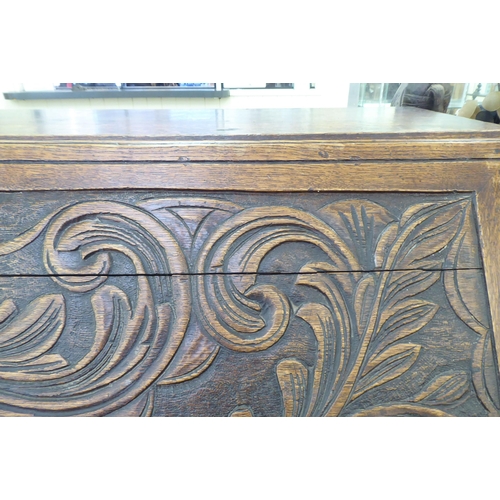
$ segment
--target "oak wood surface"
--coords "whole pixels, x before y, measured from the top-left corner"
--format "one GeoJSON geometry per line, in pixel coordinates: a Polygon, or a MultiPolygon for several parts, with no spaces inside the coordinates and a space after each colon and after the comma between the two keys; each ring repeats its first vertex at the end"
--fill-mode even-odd
{"type": "Polygon", "coordinates": [[[148,191],[130,190],[1,193],[5,241],[0,242],[0,413],[7,415],[194,415],[229,416],[452,415],[494,415],[498,414],[497,375],[472,193],[216,193],[148,191]]]}
{"type": "MultiPolygon", "coordinates": [[[[0,240],[0,276],[34,276],[78,273],[84,275],[126,275],[149,274],[156,275],[230,273],[263,273],[267,274],[296,273],[310,261],[330,260],[339,271],[370,272],[378,270],[439,269],[482,269],[474,194],[468,193],[320,192],[272,193],[200,192],[195,196],[193,191],[147,190],[128,189],[122,190],[0,192],[0,210],[2,214],[2,236],[0,240]],[[433,259],[420,255],[417,259],[397,260],[389,265],[376,251],[377,244],[383,244],[382,234],[393,240],[394,222],[406,223],[405,212],[435,207],[415,228],[423,236],[427,227],[439,232],[441,240],[431,247],[433,259]],[[242,230],[242,235],[263,234],[272,251],[264,260],[246,260],[245,265],[237,264],[237,255],[242,251],[227,247],[219,264],[200,266],[198,262],[205,251],[206,241],[224,223],[225,231],[242,230]],[[128,257],[140,248],[140,228],[145,234],[159,234],[159,224],[163,224],[173,236],[169,240],[163,237],[161,245],[167,256],[182,253],[187,263],[182,267],[162,266],[158,259],[150,259],[147,268],[142,262],[140,273],[134,260],[128,257]],[[128,258],[121,261],[114,255],[112,267],[100,268],[90,264],[93,257],[85,247],[93,247],[100,236],[102,242],[128,258]],[[456,232],[468,233],[460,244],[460,259],[455,262],[443,257],[450,252],[456,232]],[[90,255],[82,261],[70,259],[71,251],[76,258],[77,252],[90,255]],[[54,261],[62,259],[59,267],[48,266],[47,256],[54,261]],[[333,252],[345,252],[345,260],[338,259],[333,252]],[[287,238],[278,236],[283,228],[288,228],[287,238]],[[66,231],[72,236],[66,243],[66,231]],[[451,232],[446,240],[448,224],[451,232]]],[[[426,245],[431,245],[432,233],[426,245]]]]}
{"type": "Polygon", "coordinates": [[[134,111],[0,113],[0,415],[101,415],[124,416],[198,415],[225,416],[500,416],[498,357],[500,346],[500,251],[498,243],[500,134],[498,127],[431,112],[406,108],[382,110],[271,110],[179,112],[134,111]]]}
{"type": "Polygon", "coordinates": [[[426,138],[396,139],[379,138],[351,140],[347,139],[284,141],[226,141],[222,144],[215,141],[151,141],[101,140],[94,142],[79,140],[66,141],[8,140],[0,140],[0,160],[19,161],[114,162],[118,161],[139,162],[159,162],[248,161],[307,161],[314,162],[360,160],[406,160],[410,158],[415,160],[476,159],[487,159],[500,158],[500,138],[473,139],[467,138],[460,139],[453,136],[440,140],[426,138]]]}
{"type": "MultiPolygon", "coordinates": [[[[147,291],[159,285],[151,277],[110,277],[92,293],[67,290],[51,277],[0,277],[0,311],[4,320],[0,325],[0,415],[70,416],[74,415],[149,416],[263,416],[379,415],[464,416],[499,415],[497,371],[490,336],[478,333],[457,316],[454,303],[447,298],[445,275],[451,272],[459,276],[465,271],[449,271],[422,273],[418,296],[403,296],[396,309],[388,302],[378,305],[376,314],[381,324],[368,339],[357,332],[370,316],[360,315],[353,295],[341,293],[347,300],[342,309],[335,309],[335,303],[318,291],[328,286],[338,294],[338,274],[302,275],[260,275],[256,277],[260,286],[271,286],[286,294],[298,311],[289,320],[286,332],[279,340],[262,350],[246,350],[221,346],[216,336],[206,335],[201,317],[193,311],[188,324],[182,322],[188,312],[187,296],[167,297],[176,311],[177,324],[169,325],[167,315],[162,326],[156,328],[152,317],[163,318],[162,298],[157,292],[148,296],[147,291]],[[33,338],[26,349],[11,343],[20,336],[33,338]],[[346,329],[333,330],[328,324],[344,319],[346,329]],[[167,324],[170,337],[160,334],[167,324]],[[406,325],[397,327],[402,318],[407,318],[406,325]]],[[[405,281],[405,272],[358,273],[358,283],[384,283],[405,281]]],[[[484,277],[479,270],[463,278],[472,288],[466,294],[474,300],[484,277]]],[[[173,287],[195,286],[195,276],[164,278],[173,287]]],[[[479,312],[487,313],[485,303],[478,297],[479,312]]],[[[266,321],[272,320],[268,310],[266,321]]]]}
{"type": "Polygon", "coordinates": [[[218,110],[181,111],[165,110],[103,110],[95,111],[21,110],[0,112],[0,161],[17,160],[42,161],[284,161],[302,160],[317,161],[395,159],[435,159],[496,158],[500,157],[500,132],[495,125],[424,110],[406,108],[358,109],[218,110]]]}
{"type": "Polygon", "coordinates": [[[157,188],[173,190],[274,192],[331,191],[475,191],[489,184],[500,163],[492,161],[402,161],[394,162],[284,163],[249,162],[229,163],[104,163],[6,163],[0,166],[2,191],[118,189],[153,189],[157,188]]]}
{"type": "Polygon", "coordinates": [[[0,135],[15,139],[25,138],[52,139],[72,139],[81,138],[98,139],[127,137],[134,140],[155,139],[169,140],[176,139],[217,139],[221,140],[254,138],[263,139],[312,139],[316,138],[329,139],[343,137],[354,139],[364,136],[378,138],[390,135],[394,137],[425,136],[436,139],[455,135],[462,138],[479,137],[499,138],[498,128],[492,124],[414,108],[333,108],[329,109],[258,109],[236,110],[227,109],[211,110],[22,110],[3,110],[0,114],[0,135]]]}

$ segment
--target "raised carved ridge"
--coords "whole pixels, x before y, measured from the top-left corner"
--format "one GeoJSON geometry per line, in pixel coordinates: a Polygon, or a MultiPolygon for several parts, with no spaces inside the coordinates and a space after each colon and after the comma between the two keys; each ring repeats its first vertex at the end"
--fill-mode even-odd
{"type": "MultiPolygon", "coordinates": [[[[473,198],[468,195],[430,196],[420,203],[404,195],[392,196],[387,209],[376,196],[342,199],[309,209],[275,202],[270,196],[265,204],[234,195],[225,198],[153,196],[149,199],[103,201],[103,192],[100,199],[77,199],[56,208],[17,235],[0,243],[0,270],[10,271],[29,257],[36,259],[33,278],[52,282],[51,293],[30,294],[7,286],[0,307],[0,410],[3,414],[136,415],[169,414],[167,393],[172,396],[173,406],[183,413],[176,398],[182,393],[187,407],[212,380],[222,399],[225,393],[220,381],[227,360],[262,360],[261,383],[269,385],[270,413],[294,416],[499,414],[500,404],[497,372],[475,224],[473,198]],[[68,351],[69,337],[79,339],[78,328],[90,328],[85,346],[68,351]],[[75,302],[85,305],[92,316],[76,323],[72,318],[75,302]],[[448,332],[450,322],[459,330],[454,341],[448,332]],[[457,342],[451,355],[445,354],[449,342],[457,342]],[[445,339],[436,338],[441,323],[445,339]]],[[[260,415],[245,398],[219,413],[238,417],[260,415]]],[[[230,367],[227,377],[251,377],[250,372],[234,373],[230,367]]],[[[193,402],[193,414],[204,414],[193,402]]]]}

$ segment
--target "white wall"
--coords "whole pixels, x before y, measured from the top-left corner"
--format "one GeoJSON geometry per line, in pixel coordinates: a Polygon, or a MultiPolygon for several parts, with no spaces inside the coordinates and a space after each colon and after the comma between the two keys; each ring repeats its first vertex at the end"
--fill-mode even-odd
{"type": "Polygon", "coordinates": [[[36,84],[4,83],[0,81],[0,109],[13,108],[29,108],[33,109],[50,108],[120,108],[124,109],[141,108],[282,108],[347,107],[349,91],[349,83],[316,83],[316,89],[309,89],[309,84],[295,84],[295,89],[241,90],[232,90],[230,97],[221,99],[215,98],[124,98],[40,100],[5,100],[2,93],[25,90],[33,90],[47,87],[42,84],[36,84]]]}

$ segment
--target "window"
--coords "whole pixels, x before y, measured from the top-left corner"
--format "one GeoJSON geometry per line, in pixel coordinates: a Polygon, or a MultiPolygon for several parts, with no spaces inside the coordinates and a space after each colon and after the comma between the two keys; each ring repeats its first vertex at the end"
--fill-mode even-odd
{"type": "Polygon", "coordinates": [[[359,107],[370,106],[378,106],[382,105],[389,106],[396,92],[400,85],[400,83],[362,83],[360,86],[360,90],[358,104],[359,107]]]}
{"type": "Polygon", "coordinates": [[[227,84],[223,84],[223,89],[294,89],[294,83],[229,83],[227,84]]]}
{"type": "MultiPolygon", "coordinates": [[[[351,87],[356,90],[355,86],[359,86],[359,94],[357,102],[357,107],[374,106],[389,106],[400,84],[398,83],[362,83],[360,84],[351,84],[351,87]]],[[[462,107],[466,100],[476,99],[480,104],[484,98],[497,84],[491,83],[452,83],[453,89],[448,111],[449,113],[453,113],[462,107]]]]}
{"type": "Polygon", "coordinates": [[[91,89],[95,90],[104,89],[112,89],[116,90],[121,89],[153,89],[165,87],[190,88],[211,89],[215,89],[216,83],[61,83],[55,86],[55,90],[79,89],[91,89]]]}
{"type": "Polygon", "coordinates": [[[455,87],[452,95],[452,99],[450,103],[450,107],[462,107],[466,100],[477,99],[478,102],[482,102],[485,96],[492,90],[496,84],[492,83],[457,83],[452,85],[455,87]]]}

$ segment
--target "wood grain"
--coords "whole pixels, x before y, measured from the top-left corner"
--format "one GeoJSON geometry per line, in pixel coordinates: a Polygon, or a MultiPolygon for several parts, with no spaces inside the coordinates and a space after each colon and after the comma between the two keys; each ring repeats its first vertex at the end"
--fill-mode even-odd
{"type": "Polygon", "coordinates": [[[420,109],[398,108],[385,108],[295,109],[249,109],[243,110],[227,109],[163,110],[89,110],[77,109],[65,110],[59,109],[29,110],[25,109],[3,110],[0,114],[0,135],[4,139],[19,140],[26,137],[35,140],[99,140],[129,138],[135,141],[146,140],[272,140],[334,139],[339,138],[354,140],[361,137],[379,139],[388,136],[395,138],[418,138],[426,137],[430,139],[467,138],[499,138],[498,128],[491,124],[420,109]]]}
{"type": "Polygon", "coordinates": [[[488,161],[444,161],[420,162],[399,161],[393,162],[289,163],[201,163],[197,164],[181,163],[109,163],[43,164],[6,163],[0,166],[2,191],[121,189],[159,189],[204,191],[296,192],[301,191],[365,191],[416,192],[477,191],[490,181],[492,169],[496,163],[488,161]]]}
{"type": "MultiPolygon", "coordinates": [[[[443,275],[455,271],[423,272],[427,275],[414,283],[411,296],[393,297],[393,305],[384,298],[382,291],[368,296],[380,304],[368,314],[369,307],[355,311],[356,298],[369,280],[376,286],[406,281],[409,277],[402,271],[355,274],[357,295],[346,292],[336,273],[309,275],[259,275],[256,282],[261,286],[275,287],[285,293],[296,309],[282,338],[270,348],[261,351],[247,352],[222,346],[205,331],[197,315],[192,315],[186,330],[179,338],[161,336],[161,328],[134,330],[133,318],[138,317],[147,324],[147,315],[162,308],[159,300],[148,303],[148,313],[140,313],[141,303],[134,304],[134,297],[142,285],[138,277],[110,277],[105,284],[90,293],[81,293],[62,288],[50,278],[1,278],[0,302],[3,321],[0,325],[0,411],[26,415],[45,415],[266,416],[365,415],[443,413],[456,416],[497,415],[499,409],[496,368],[490,334],[478,333],[456,314],[443,282],[443,275]],[[371,317],[378,317],[378,325],[368,343],[358,329],[369,327],[371,317]],[[14,344],[22,345],[22,337],[31,339],[22,350],[14,344]],[[152,337],[144,343],[147,331],[152,337]],[[123,354],[109,356],[115,350],[123,354]]],[[[477,296],[477,288],[469,288],[469,298],[487,314],[484,305],[477,296]]],[[[485,285],[482,271],[475,271],[474,281],[485,285]]],[[[167,299],[171,307],[178,308],[180,302],[170,295],[167,299]]]]}
{"type": "Polygon", "coordinates": [[[338,271],[369,271],[391,269],[482,269],[475,212],[475,197],[469,193],[331,193],[226,193],[198,192],[195,197],[191,191],[145,190],[111,190],[43,192],[35,191],[0,193],[0,209],[3,214],[0,244],[0,276],[47,275],[59,276],[75,274],[79,284],[85,275],[90,278],[103,275],[200,275],[226,273],[297,273],[312,259],[322,259],[338,271]],[[426,246],[420,254],[413,248],[403,246],[424,237],[426,246]],[[390,257],[390,248],[399,237],[403,243],[397,257],[390,257]]]}
{"type": "Polygon", "coordinates": [[[276,110],[179,112],[135,111],[72,112],[28,110],[24,113],[0,112],[0,415],[219,416],[499,416],[500,286],[498,233],[500,169],[500,132],[496,126],[416,109],[360,110],[276,110]]]}
{"type": "Polygon", "coordinates": [[[494,125],[424,110],[403,108],[359,109],[218,110],[193,110],[180,112],[173,110],[73,110],[69,113],[58,110],[6,110],[0,113],[0,161],[37,161],[104,162],[123,161],[133,162],[264,161],[321,161],[392,160],[491,159],[500,157],[500,131],[494,125]]]}
{"type": "Polygon", "coordinates": [[[301,416],[382,415],[497,415],[496,368],[473,199],[471,194],[362,194],[358,193],[242,194],[167,195],[163,192],[123,191],[2,193],[0,207],[11,212],[4,222],[11,237],[0,244],[2,278],[0,300],[0,410],[7,413],[42,415],[214,415],[247,416],[270,415],[301,416]]]}
{"type": "Polygon", "coordinates": [[[500,359],[500,257],[498,226],[498,222],[500,219],[500,164],[492,162],[488,164],[488,172],[482,175],[488,180],[483,187],[477,191],[477,206],[480,234],[481,247],[484,261],[484,265],[488,291],[489,302],[491,310],[494,341],[498,359],[500,359]]]}
{"type": "Polygon", "coordinates": [[[301,140],[300,142],[288,140],[226,141],[222,144],[212,140],[196,141],[152,141],[102,140],[98,142],[82,141],[6,141],[0,141],[0,160],[32,161],[109,162],[123,161],[134,162],[176,162],[181,163],[211,161],[314,161],[405,160],[411,158],[415,160],[478,159],[487,159],[500,158],[500,138],[472,139],[468,136],[460,139],[452,136],[441,139],[427,138],[400,139],[396,138],[348,139],[301,140]]]}

